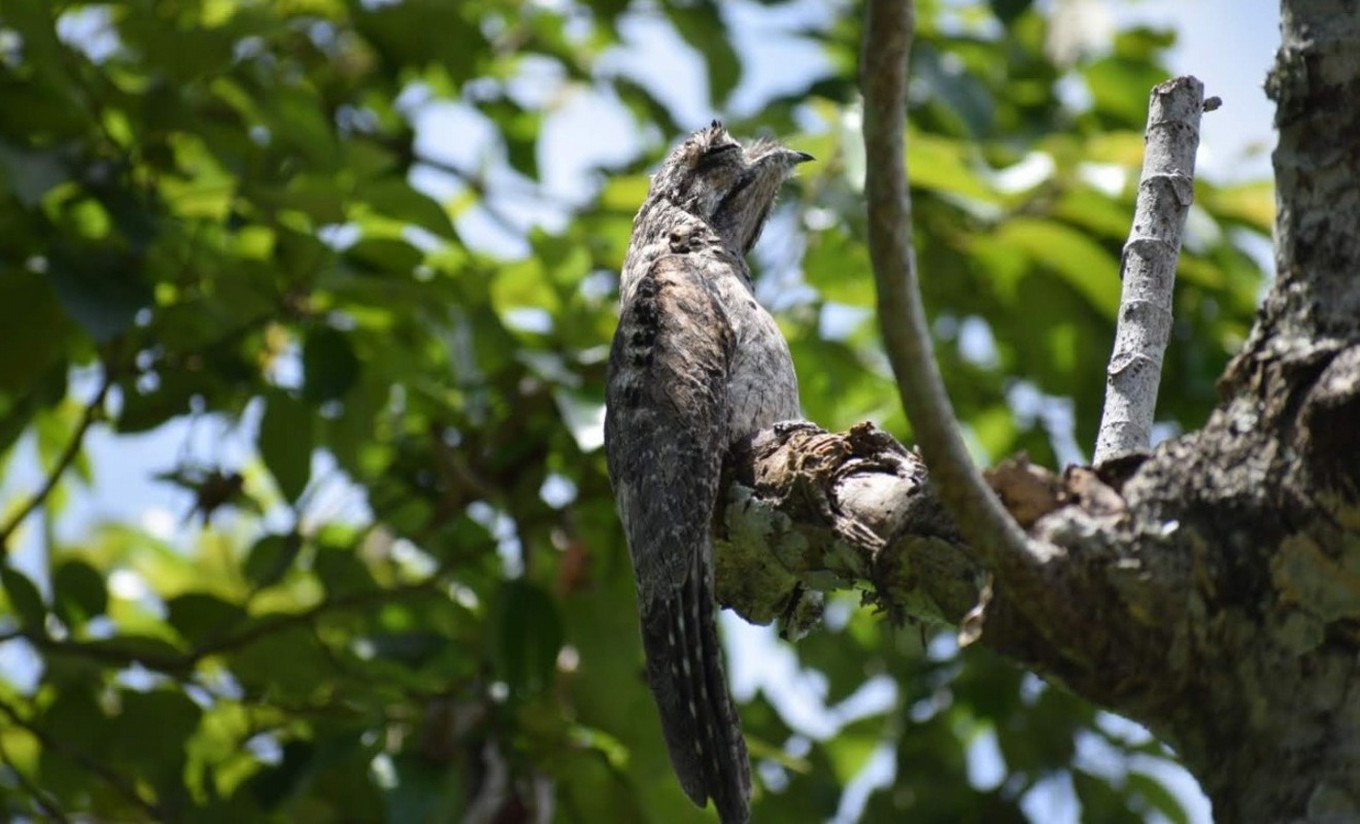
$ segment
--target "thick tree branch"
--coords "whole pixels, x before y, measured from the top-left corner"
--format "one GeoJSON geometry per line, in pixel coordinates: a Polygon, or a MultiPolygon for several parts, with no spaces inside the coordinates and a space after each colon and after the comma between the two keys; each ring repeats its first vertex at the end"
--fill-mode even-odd
{"type": "Polygon", "coordinates": [[[878,314],[887,352],[905,409],[918,436],[921,449],[943,501],[972,547],[1008,585],[1037,593],[1045,589],[1042,554],[1030,548],[1022,531],[984,484],[967,451],[934,358],[918,284],[914,254],[903,135],[906,118],[906,65],[914,24],[914,8],[910,0],[871,0],[868,6],[861,77],[864,100],[864,136],[867,164],[865,187],[868,207],[868,238],[879,298],[878,314]]]}
{"type": "Polygon", "coordinates": [[[1159,596],[1137,580],[1147,569],[1113,555],[1117,532],[1129,513],[1121,496],[1092,470],[1073,468],[1061,478],[1022,460],[1005,462],[987,478],[1019,525],[1060,546],[1081,546],[1081,554],[1067,554],[1047,567],[1054,585],[1038,605],[1024,602],[1034,596],[1004,585],[988,588],[986,567],[940,501],[920,457],[871,424],[863,422],[845,433],[830,433],[805,423],[780,425],[755,435],[729,457],[717,557],[718,598],[754,624],[780,620],[783,630],[797,636],[814,623],[822,591],[854,588],[898,625],[917,623],[958,626],[965,641],[977,640],[1107,706],[1139,682],[1127,678],[1111,684],[1104,656],[1116,656],[1154,680],[1158,671],[1139,662],[1166,657],[1160,633],[1124,614],[1125,601],[1160,619],[1176,613],[1155,603],[1159,596]]]}
{"type": "MultiPolygon", "coordinates": [[[[982,614],[981,642],[1103,706],[1140,721],[1177,749],[1226,821],[1360,820],[1360,628],[1360,427],[1360,281],[1355,277],[1360,219],[1360,156],[1348,141],[1360,109],[1360,64],[1354,60],[1360,18],[1345,16],[1346,39],[1321,38],[1337,8],[1321,0],[1286,3],[1285,45],[1272,85],[1281,102],[1280,193],[1281,271],[1250,340],[1223,380],[1230,397],[1202,429],[1093,469],[1072,469],[1061,479],[1020,463],[991,473],[990,482],[1045,563],[1025,565],[1017,576],[972,542],[977,523],[939,517],[968,511],[953,505],[927,429],[914,416],[932,478],[914,455],[867,427],[834,436],[804,424],[761,433],[731,458],[723,550],[740,559],[768,546],[773,564],[722,592],[723,599],[757,621],[780,616],[797,628],[805,592],[859,586],[895,619],[956,622],[972,638],[982,614]],[[995,575],[994,596],[984,597],[988,573],[995,575]]],[[[891,222],[871,226],[876,236],[887,235],[899,286],[913,284],[907,229],[891,222]]],[[[896,172],[894,159],[874,164],[867,191],[882,198],[882,176],[896,172]]],[[[904,190],[897,189],[887,207],[904,214],[904,190]]],[[[918,331],[908,356],[928,352],[918,331]]],[[[866,115],[866,139],[884,127],[866,115]]],[[[871,221],[882,217],[881,199],[871,198],[871,221]]],[[[885,319],[885,337],[895,358],[892,323],[885,319]]],[[[912,382],[908,372],[902,391],[938,384],[912,382]]],[[[919,303],[902,311],[920,323],[919,303]]]]}
{"type": "Polygon", "coordinates": [[[1249,339],[1219,384],[1226,395],[1260,393],[1272,364],[1296,362],[1304,371],[1314,369],[1317,352],[1338,351],[1360,334],[1360,280],[1356,276],[1360,246],[1360,187],[1357,183],[1356,135],[1360,133],[1360,106],[1355,105],[1360,74],[1355,58],[1360,42],[1360,6],[1353,0],[1284,0],[1281,9],[1281,45],[1266,83],[1266,94],[1277,103],[1275,122],[1279,137],[1273,157],[1278,208],[1275,225],[1276,278],[1249,339]]]}
{"type": "Polygon", "coordinates": [[[982,573],[929,483],[924,461],[872,424],[862,423],[844,433],[830,433],[810,424],[778,427],[758,433],[731,456],[717,576],[720,600],[756,624],[779,619],[796,634],[804,628],[800,601],[812,592],[864,585],[869,588],[868,598],[899,622],[958,623],[977,602],[982,573]]]}
{"type": "Polygon", "coordinates": [[[1164,355],[1170,333],[1176,267],[1186,216],[1193,200],[1195,159],[1199,141],[1199,122],[1204,109],[1203,84],[1194,77],[1180,77],[1159,85],[1152,90],[1145,136],[1146,150],[1131,233],[1124,249],[1121,274],[1123,285],[1115,342],[1107,371],[1106,397],[1093,462],[1097,465],[1120,455],[1148,449],[1164,355]]]}

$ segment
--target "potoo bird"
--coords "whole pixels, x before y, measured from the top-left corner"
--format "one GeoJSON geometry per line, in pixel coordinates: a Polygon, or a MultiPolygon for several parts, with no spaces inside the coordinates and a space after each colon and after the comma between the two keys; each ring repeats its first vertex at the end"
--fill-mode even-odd
{"type": "Polygon", "coordinates": [[[759,236],[781,186],[797,164],[813,158],[769,140],[742,147],[717,121],[683,141],[664,161],[637,216],[621,279],[621,315],[608,363],[605,441],[610,477],[634,566],[648,683],[658,707],[671,761],[684,791],[700,807],[711,797],[724,824],[749,821],[750,768],[739,719],[727,687],[716,625],[712,529],[724,456],[734,443],[774,423],[800,417],[797,381],[788,347],[772,317],[756,301],[745,256],[759,236]]]}

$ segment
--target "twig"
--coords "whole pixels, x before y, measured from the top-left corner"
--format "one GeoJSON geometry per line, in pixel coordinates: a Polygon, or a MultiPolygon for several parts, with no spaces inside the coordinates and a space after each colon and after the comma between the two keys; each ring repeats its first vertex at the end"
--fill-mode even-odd
{"type": "Polygon", "coordinates": [[[114,666],[126,666],[136,663],[155,671],[168,674],[186,673],[208,656],[234,651],[248,646],[270,635],[300,626],[306,626],[327,612],[376,605],[403,597],[432,594],[443,573],[438,572],[425,579],[388,588],[366,590],[325,600],[306,610],[278,615],[270,620],[265,620],[237,633],[206,642],[188,651],[163,653],[118,644],[114,638],[109,642],[89,642],[62,640],[27,632],[21,633],[23,637],[44,653],[77,656],[114,666]]]}
{"type": "Polygon", "coordinates": [[[866,184],[869,247],[877,286],[879,318],[887,353],[896,378],[903,406],[918,436],[919,445],[941,498],[968,541],[993,570],[1030,590],[1040,584],[1037,554],[1030,553],[1023,532],[1001,506],[973,464],[962,439],[933,354],[918,285],[911,226],[911,211],[905,164],[904,139],[907,58],[914,29],[914,4],[908,0],[869,0],[861,72],[864,112],[863,129],[867,163],[866,184]]]}
{"type": "Polygon", "coordinates": [[[436,171],[456,178],[475,193],[478,197],[478,204],[500,228],[510,234],[518,236],[523,234],[523,228],[505,212],[491,202],[489,188],[484,178],[476,174],[449,163],[423,155],[418,155],[413,158],[415,164],[426,166],[436,171]]]}
{"type": "Polygon", "coordinates": [[[9,718],[12,723],[33,735],[47,749],[77,764],[102,779],[117,792],[146,813],[154,821],[163,821],[167,818],[159,805],[142,797],[133,783],[86,753],[51,735],[28,720],[6,701],[0,699],[0,713],[9,718]]]}
{"type": "Polygon", "coordinates": [[[48,474],[43,484],[0,529],[0,557],[7,553],[9,538],[22,522],[50,496],[62,476],[79,453],[89,428],[97,418],[113,381],[113,371],[106,364],[100,386],[95,396],[85,407],[80,421],[69,442],[48,474]]]}
{"type": "Polygon", "coordinates": [[[45,790],[35,784],[14,762],[0,739],[0,761],[10,770],[19,786],[23,791],[27,793],[35,806],[46,818],[59,824],[63,824],[71,820],[67,816],[45,790]]]}
{"type": "Polygon", "coordinates": [[[1123,285],[1114,347],[1107,370],[1106,397],[1093,460],[1096,465],[1126,453],[1148,449],[1163,361],[1171,327],[1175,270],[1188,210],[1193,200],[1193,178],[1201,116],[1205,108],[1203,83],[1188,75],[1162,83],[1151,90],[1144,162],[1131,233],[1124,249],[1121,271],[1123,285]]]}
{"type": "Polygon", "coordinates": [[[433,585],[438,583],[441,573],[437,573],[422,580],[390,587],[365,590],[325,600],[302,612],[286,614],[274,620],[260,623],[249,629],[197,647],[187,656],[193,664],[205,657],[245,647],[269,635],[295,627],[305,627],[327,612],[378,605],[407,595],[416,596],[433,592],[433,585]]]}

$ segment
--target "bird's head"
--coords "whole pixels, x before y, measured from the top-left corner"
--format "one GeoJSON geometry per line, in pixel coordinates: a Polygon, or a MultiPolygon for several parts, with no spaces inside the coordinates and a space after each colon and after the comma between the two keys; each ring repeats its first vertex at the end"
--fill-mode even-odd
{"type": "Polygon", "coordinates": [[[814,159],[812,155],[789,148],[774,140],[760,139],[743,150],[744,171],[719,204],[712,219],[713,226],[732,249],[741,253],[749,252],[758,239],[782,185],[793,173],[797,165],[814,159]]]}
{"type": "Polygon", "coordinates": [[[731,191],[747,170],[743,148],[716,119],[711,125],[692,134],[669,154],[652,181],[649,199],[663,199],[706,221],[711,220],[724,196],[731,191]]]}
{"type": "Polygon", "coordinates": [[[653,179],[649,199],[667,201],[711,225],[733,251],[743,254],[750,250],[758,238],[781,184],[791,175],[796,165],[812,159],[811,155],[790,149],[773,140],[763,139],[743,148],[716,119],[711,125],[692,134],[668,156],[653,179]]]}

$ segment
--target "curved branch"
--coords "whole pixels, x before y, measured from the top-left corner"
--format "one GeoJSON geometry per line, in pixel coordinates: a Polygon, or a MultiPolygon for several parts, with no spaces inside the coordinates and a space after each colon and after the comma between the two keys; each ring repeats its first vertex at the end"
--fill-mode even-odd
{"type": "Polygon", "coordinates": [[[868,238],[879,300],[878,314],[887,353],[896,378],[903,406],[919,437],[919,444],[942,500],[973,549],[1007,584],[1029,590],[1043,589],[1041,556],[1029,548],[1025,535],[987,487],[967,452],[934,358],[918,284],[913,247],[910,202],[906,176],[903,132],[906,119],[906,63],[914,26],[914,12],[911,0],[871,0],[868,5],[861,76],[864,105],[863,129],[867,163],[865,187],[868,210],[868,238]]]}

